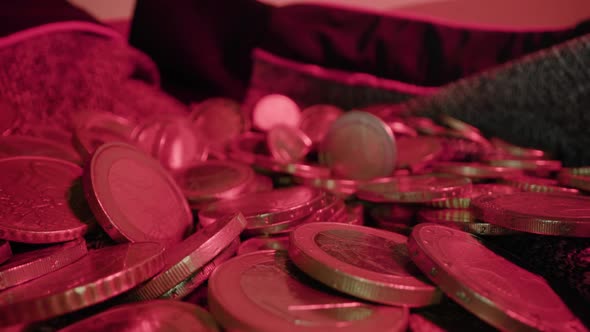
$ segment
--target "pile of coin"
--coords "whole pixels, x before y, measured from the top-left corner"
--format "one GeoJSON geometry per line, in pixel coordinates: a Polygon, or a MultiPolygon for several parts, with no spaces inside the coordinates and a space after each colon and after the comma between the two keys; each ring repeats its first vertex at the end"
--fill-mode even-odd
{"type": "Polygon", "coordinates": [[[543,151],[516,146],[496,138],[487,139],[477,128],[446,115],[433,120],[404,114],[394,105],[374,105],[363,110],[345,111],[330,105],[315,105],[302,110],[286,95],[263,96],[248,118],[236,101],[216,97],[191,106],[190,115],[155,115],[138,123],[110,113],[84,112],[72,119],[72,136],[45,128],[35,137],[10,135],[15,123],[1,123],[0,152],[0,304],[0,326],[15,330],[38,329],[71,331],[150,330],[341,331],[425,331],[493,327],[506,330],[586,331],[584,326],[542,277],[535,275],[491,250],[478,238],[529,233],[555,236],[590,237],[590,197],[590,167],[564,168],[543,151]]]}

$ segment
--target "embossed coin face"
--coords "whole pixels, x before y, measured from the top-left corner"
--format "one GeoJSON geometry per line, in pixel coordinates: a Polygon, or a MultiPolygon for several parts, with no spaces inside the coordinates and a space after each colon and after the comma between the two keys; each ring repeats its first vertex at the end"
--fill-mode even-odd
{"type": "Polygon", "coordinates": [[[201,202],[227,198],[233,198],[241,194],[254,180],[255,175],[253,170],[247,165],[241,163],[229,161],[221,161],[207,161],[191,165],[173,176],[183,191],[188,200],[192,202],[201,202]]]}
{"type": "Polygon", "coordinates": [[[501,195],[483,196],[472,201],[472,205],[477,216],[487,222],[512,229],[539,234],[584,237],[590,236],[590,198],[579,195],[547,193],[526,193],[522,192],[509,195],[501,195]]]}
{"type": "Polygon", "coordinates": [[[150,241],[157,242],[167,245],[180,242],[190,231],[192,227],[192,217],[187,203],[181,190],[167,172],[154,160],[134,147],[121,143],[109,143],[100,147],[94,154],[88,167],[88,171],[84,173],[84,189],[91,208],[98,221],[105,231],[115,240],[121,242],[127,241],[134,242],[150,241]]]}
{"type": "Polygon", "coordinates": [[[43,157],[14,157],[0,160],[0,202],[0,238],[11,241],[29,243],[51,243],[67,241],[81,237],[87,230],[87,224],[92,218],[86,202],[82,199],[80,181],[82,170],[79,166],[63,160],[43,157]]]}
{"type": "Polygon", "coordinates": [[[296,266],[308,275],[326,285],[344,293],[360,298],[376,302],[393,305],[401,305],[413,307],[429,305],[438,302],[441,294],[432,284],[420,279],[420,273],[413,265],[408,255],[406,244],[407,238],[403,235],[367,227],[328,222],[330,223],[313,223],[300,226],[291,233],[290,238],[289,256],[296,266]]]}
{"type": "Polygon", "coordinates": [[[288,163],[300,161],[304,158],[311,149],[312,141],[304,132],[297,128],[284,125],[277,125],[269,130],[267,136],[267,142],[269,150],[274,158],[279,162],[288,163]]]}
{"type": "Polygon", "coordinates": [[[275,223],[299,219],[309,215],[316,210],[325,204],[324,201],[325,194],[320,190],[313,188],[299,186],[249,194],[234,199],[215,202],[210,204],[202,209],[199,213],[199,220],[201,224],[206,225],[213,223],[215,220],[233,213],[242,212],[248,221],[247,229],[271,225],[275,223]]]}
{"type": "Polygon", "coordinates": [[[324,140],[319,147],[319,157],[321,163],[331,168],[335,175],[345,178],[364,180],[392,175],[396,162],[396,147],[393,134],[388,126],[378,118],[366,112],[353,111],[345,114],[333,123],[324,140]]]}
{"type": "Polygon", "coordinates": [[[260,251],[231,259],[214,271],[209,281],[209,304],[212,313],[223,326],[229,330],[284,331],[403,331],[406,327],[408,316],[408,308],[373,305],[336,294],[312,281],[292,266],[284,253],[273,251],[260,251]]]}
{"type": "MultiPolygon", "coordinates": [[[[0,240],[0,264],[1,264],[7,260],[12,256],[12,253],[11,248],[8,242],[0,240]]],[[[2,289],[2,284],[0,281],[0,289],[2,289]]]]}
{"type": "Polygon", "coordinates": [[[19,156],[42,156],[60,159],[80,164],[81,162],[80,155],[70,146],[64,145],[54,141],[42,138],[16,135],[12,135],[10,136],[0,137],[0,158],[19,156]]]}
{"type": "Polygon", "coordinates": [[[12,257],[0,267],[0,290],[18,285],[37,278],[57,270],[83,257],[87,252],[86,242],[82,239],[67,242],[67,243],[51,246],[46,248],[18,254],[12,257]]]}
{"type": "Polygon", "coordinates": [[[429,175],[411,176],[403,176],[379,179],[366,184],[362,185],[357,194],[358,197],[365,200],[379,202],[392,202],[423,203],[432,202],[437,200],[455,197],[463,197],[467,195],[471,192],[471,181],[467,178],[452,176],[427,174],[429,175]]]}
{"type": "Polygon", "coordinates": [[[332,105],[322,104],[318,104],[309,107],[303,110],[301,116],[301,120],[299,127],[311,140],[315,144],[322,142],[333,122],[335,121],[344,113],[342,109],[332,105]]]}
{"type": "Polygon", "coordinates": [[[301,111],[295,102],[286,96],[277,94],[270,94],[261,98],[255,105],[252,113],[254,126],[260,130],[267,131],[277,125],[281,124],[294,127],[298,126],[301,120],[301,111]]]}
{"type": "Polygon", "coordinates": [[[209,313],[203,309],[193,304],[175,301],[155,300],[152,301],[134,304],[127,304],[116,307],[69,326],[62,330],[63,332],[116,331],[123,331],[128,332],[141,330],[146,332],[171,331],[184,332],[182,331],[209,332],[219,331],[216,323],[209,313]]]}
{"type": "Polygon", "coordinates": [[[247,129],[247,124],[243,114],[240,109],[240,104],[233,100],[225,98],[211,98],[191,107],[190,119],[196,132],[200,133],[202,137],[206,138],[207,142],[214,146],[224,146],[247,129]]]}
{"type": "Polygon", "coordinates": [[[397,149],[397,157],[396,168],[407,168],[416,171],[421,169],[441,155],[443,151],[443,147],[440,138],[428,136],[418,136],[416,137],[405,137],[401,138],[396,141],[397,149]]]}
{"type": "Polygon", "coordinates": [[[584,331],[583,326],[554,292],[544,279],[518,266],[493,252],[467,233],[447,227],[431,224],[421,224],[414,227],[407,245],[412,259],[420,269],[452,299],[485,321],[502,330],[521,330],[530,329],[564,331],[584,331]]]}
{"type": "Polygon", "coordinates": [[[113,246],[92,251],[81,259],[61,269],[29,282],[1,292],[0,297],[0,325],[10,325],[41,320],[74,311],[100,302],[129,290],[157,273],[163,267],[163,247],[155,243],[137,243],[113,246]]]}

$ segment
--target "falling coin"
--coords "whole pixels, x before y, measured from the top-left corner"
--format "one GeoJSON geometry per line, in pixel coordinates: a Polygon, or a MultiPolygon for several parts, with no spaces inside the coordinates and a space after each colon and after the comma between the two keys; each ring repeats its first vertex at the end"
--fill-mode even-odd
{"type": "Polygon", "coordinates": [[[380,306],[363,302],[339,295],[315,283],[294,268],[288,260],[285,253],[274,251],[260,251],[233,258],[215,270],[209,281],[209,306],[213,315],[223,327],[229,330],[282,331],[404,331],[407,325],[408,309],[403,307],[380,306]]]}
{"type": "Polygon", "coordinates": [[[271,94],[263,97],[258,101],[254,107],[252,115],[253,119],[253,123],[256,128],[262,131],[267,131],[271,129],[275,126],[281,124],[294,127],[298,127],[301,120],[301,111],[295,102],[286,96],[277,94],[271,94]]]}

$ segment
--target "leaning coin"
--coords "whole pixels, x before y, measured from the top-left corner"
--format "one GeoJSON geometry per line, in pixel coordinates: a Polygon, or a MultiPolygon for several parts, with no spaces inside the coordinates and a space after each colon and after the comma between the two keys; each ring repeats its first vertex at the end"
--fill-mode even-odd
{"type": "Polygon", "coordinates": [[[322,104],[318,104],[305,108],[301,114],[301,120],[299,127],[311,140],[315,144],[321,143],[329,130],[331,124],[339,118],[344,112],[342,109],[332,105],[322,104]]]}
{"type": "Polygon", "coordinates": [[[271,94],[263,97],[258,101],[254,107],[252,115],[253,119],[253,125],[258,129],[262,131],[267,131],[278,124],[282,124],[294,127],[298,126],[301,120],[301,111],[296,103],[287,96],[276,94],[271,94]]]}
{"type": "Polygon", "coordinates": [[[134,125],[131,121],[123,117],[107,112],[82,112],[75,115],[72,120],[74,128],[74,133],[73,140],[80,153],[87,159],[101,145],[108,142],[121,142],[130,143],[132,130],[134,125]]]}
{"type": "Polygon", "coordinates": [[[88,165],[84,175],[84,191],[96,218],[105,231],[115,240],[119,242],[129,241],[134,242],[151,241],[160,242],[166,245],[180,242],[190,231],[192,227],[192,216],[188,205],[181,190],[167,172],[153,159],[130,145],[119,143],[108,143],[97,149],[88,165]]]}
{"type": "Polygon", "coordinates": [[[225,98],[211,98],[195,105],[191,105],[191,112],[189,119],[192,123],[194,130],[202,136],[207,138],[207,142],[214,147],[223,147],[232,140],[248,129],[248,124],[238,102],[225,98]]]}
{"type": "Polygon", "coordinates": [[[209,281],[209,306],[213,315],[223,327],[229,330],[282,331],[404,331],[407,325],[408,308],[383,306],[362,302],[335,293],[311,280],[291,265],[285,253],[274,251],[260,251],[233,258],[215,270],[209,281]]]}
{"type": "Polygon", "coordinates": [[[441,295],[436,287],[421,279],[420,273],[412,264],[406,248],[407,237],[399,234],[367,227],[333,223],[316,223],[300,226],[290,234],[289,256],[295,265],[309,276],[334,289],[359,298],[379,303],[412,307],[431,305],[440,301],[441,295]]]}
{"type": "Polygon", "coordinates": [[[58,142],[43,138],[17,135],[12,135],[10,136],[0,137],[0,158],[3,158],[19,156],[41,156],[54,158],[64,160],[78,164],[81,164],[81,157],[72,146],[65,145],[58,142]]]}
{"type": "MultiPolygon", "coordinates": [[[[7,241],[4,241],[0,240],[0,264],[8,260],[12,257],[12,253],[10,245],[7,241]]],[[[3,280],[1,272],[3,270],[4,266],[0,266],[0,289],[3,289],[2,284],[2,280],[3,280]]]]}
{"type": "Polygon", "coordinates": [[[200,230],[186,239],[178,245],[168,248],[165,254],[165,265],[163,271],[141,286],[130,293],[129,298],[135,300],[145,300],[156,299],[174,287],[202,267],[211,260],[234,241],[244,229],[246,222],[242,214],[236,214],[219,220],[215,223],[200,230]]]}
{"type": "Polygon", "coordinates": [[[472,207],[477,217],[487,222],[511,229],[536,234],[579,237],[590,237],[590,198],[579,195],[550,193],[527,193],[523,192],[509,195],[500,195],[482,196],[472,201],[472,207]]]}
{"type": "Polygon", "coordinates": [[[83,239],[79,239],[61,244],[52,246],[45,248],[17,254],[0,266],[0,290],[15,286],[40,277],[62,268],[76,261],[87,254],[87,250],[86,243],[83,239]]]}
{"type": "Polygon", "coordinates": [[[408,248],[413,261],[443,292],[462,306],[483,320],[501,330],[583,331],[585,330],[581,322],[575,317],[543,278],[531,273],[493,252],[468,233],[444,226],[426,223],[415,226],[408,241],[408,248]]]}
{"type": "Polygon", "coordinates": [[[219,331],[216,323],[210,314],[203,309],[193,304],[183,302],[158,300],[133,304],[127,304],[115,307],[109,310],[96,315],[62,329],[61,332],[121,331],[123,332],[140,331],[148,332],[169,331],[186,332],[190,331],[201,332],[214,332],[219,331]]]}
{"type": "Polygon", "coordinates": [[[517,146],[497,138],[492,138],[490,141],[493,146],[500,152],[520,159],[545,159],[549,157],[547,153],[541,150],[534,149],[517,146]]]}
{"type": "Polygon", "coordinates": [[[0,239],[5,239],[11,241],[29,243],[56,243],[80,238],[87,231],[89,222],[92,218],[86,203],[83,199],[81,193],[77,193],[82,169],[75,164],[62,160],[45,157],[16,157],[0,159],[0,191],[2,195],[0,202],[0,239]]]}
{"type": "Polygon", "coordinates": [[[304,132],[297,128],[284,125],[276,125],[268,131],[267,138],[268,149],[275,160],[284,163],[288,163],[297,162],[303,160],[310,150],[312,145],[312,141],[304,132]]]}
{"type": "Polygon", "coordinates": [[[0,293],[0,325],[10,325],[41,320],[71,312],[98,303],[122,293],[136,286],[149,278],[159,271],[163,265],[163,247],[156,243],[136,243],[113,246],[89,252],[86,256],[75,262],[47,275],[4,291],[0,293]]]}
{"type": "Polygon", "coordinates": [[[353,111],[345,114],[333,123],[324,140],[319,147],[319,153],[320,163],[330,167],[337,176],[350,179],[361,180],[366,180],[378,177],[388,176],[392,174],[396,163],[396,146],[393,134],[388,126],[383,121],[371,114],[364,112],[353,111]]]}

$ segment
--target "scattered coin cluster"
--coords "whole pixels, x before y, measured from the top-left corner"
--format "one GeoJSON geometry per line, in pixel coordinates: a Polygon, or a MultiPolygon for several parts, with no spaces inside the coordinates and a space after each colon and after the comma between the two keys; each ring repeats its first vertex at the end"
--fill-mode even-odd
{"type": "Polygon", "coordinates": [[[107,112],[81,112],[72,119],[72,136],[51,128],[38,128],[36,136],[13,135],[11,129],[21,125],[17,117],[4,117],[0,148],[0,327],[13,330],[116,331],[236,331],[419,331],[491,329],[511,330],[586,331],[586,327],[544,280],[489,248],[483,239],[524,233],[579,238],[590,236],[590,167],[566,168],[543,151],[514,145],[497,138],[487,138],[475,127],[446,115],[434,120],[405,114],[395,105],[374,105],[361,110],[345,111],[330,105],[316,105],[303,109],[285,95],[264,96],[247,117],[238,102],[218,97],[191,106],[190,115],[158,115],[136,122],[107,112]]]}

